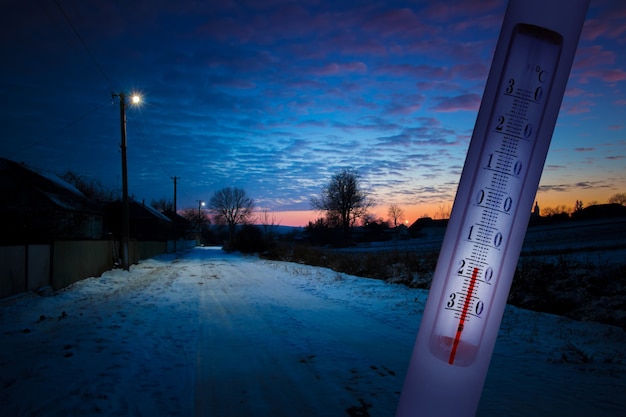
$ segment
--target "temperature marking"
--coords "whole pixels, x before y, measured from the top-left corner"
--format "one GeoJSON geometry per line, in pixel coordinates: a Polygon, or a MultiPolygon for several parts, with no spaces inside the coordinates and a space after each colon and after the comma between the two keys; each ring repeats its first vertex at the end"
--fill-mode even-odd
{"type": "Polygon", "coordinates": [[[470,305],[471,299],[473,295],[475,285],[479,270],[478,268],[474,268],[472,274],[467,294],[464,303],[458,325],[456,334],[448,363],[453,364],[456,354],[457,349],[459,344],[462,331],[463,331],[470,305]]]}

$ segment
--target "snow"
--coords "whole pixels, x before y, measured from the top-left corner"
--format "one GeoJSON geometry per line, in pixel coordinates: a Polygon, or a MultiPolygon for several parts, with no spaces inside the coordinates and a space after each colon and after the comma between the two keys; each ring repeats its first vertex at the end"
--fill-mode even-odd
{"type": "MultiPolygon", "coordinates": [[[[105,415],[110,416],[393,416],[426,299],[427,291],[298,264],[267,261],[250,256],[228,254],[216,248],[195,248],[181,256],[165,255],[132,266],[130,272],[115,270],[77,283],[51,297],[29,296],[0,301],[0,414],[15,416],[105,415]]],[[[623,329],[600,324],[578,322],[560,317],[507,307],[477,415],[481,416],[626,416],[626,335],[623,329]]]]}

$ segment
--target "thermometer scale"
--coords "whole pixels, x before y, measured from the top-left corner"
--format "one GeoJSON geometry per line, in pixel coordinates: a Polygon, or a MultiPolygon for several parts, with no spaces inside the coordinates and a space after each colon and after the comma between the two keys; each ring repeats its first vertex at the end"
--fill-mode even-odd
{"type": "MultiPolygon", "coordinates": [[[[472,183],[466,201],[460,202],[465,209],[463,222],[454,239],[455,245],[451,257],[457,261],[450,264],[445,274],[446,280],[430,341],[431,352],[450,364],[464,366],[471,364],[482,338],[485,325],[500,278],[503,258],[506,254],[522,201],[521,191],[533,162],[545,155],[537,156],[537,134],[540,130],[546,104],[551,92],[552,83],[562,46],[562,37],[558,33],[529,24],[517,24],[514,29],[494,106],[495,110],[491,115],[477,165],[474,170],[472,183]]],[[[530,213],[530,202],[523,206],[530,213]]]]}
{"type": "Polygon", "coordinates": [[[397,411],[397,416],[473,416],[476,411],[529,219],[533,203],[588,6],[589,0],[510,0],[504,19],[450,219],[447,228],[397,411]]]}

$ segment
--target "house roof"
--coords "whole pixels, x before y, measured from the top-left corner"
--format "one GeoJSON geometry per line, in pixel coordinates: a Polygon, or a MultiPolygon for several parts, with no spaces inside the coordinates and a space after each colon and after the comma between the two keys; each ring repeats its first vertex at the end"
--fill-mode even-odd
{"type": "Polygon", "coordinates": [[[0,158],[0,209],[4,210],[37,211],[55,210],[91,212],[95,211],[94,206],[86,196],[77,189],[57,176],[36,169],[4,158],[0,158]]]}
{"type": "Polygon", "coordinates": [[[170,223],[173,221],[162,213],[153,207],[137,201],[131,198],[130,199],[130,209],[132,213],[132,217],[136,218],[150,216],[162,221],[170,223]]]}

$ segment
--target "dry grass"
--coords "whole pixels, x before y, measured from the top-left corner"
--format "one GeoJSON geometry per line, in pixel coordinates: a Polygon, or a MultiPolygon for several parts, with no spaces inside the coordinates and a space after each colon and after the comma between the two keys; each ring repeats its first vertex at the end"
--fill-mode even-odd
{"type": "MultiPolygon", "coordinates": [[[[605,264],[599,266],[593,263],[581,263],[570,253],[564,251],[550,261],[540,260],[532,256],[520,258],[509,296],[508,303],[522,308],[566,316],[578,320],[600,322],[626,328],[626,264],[605,264]]],[[[265,254],[266,258],[329,268],[337,272],[403,284],[410,287],[428,289],[430,284],[437,260],[438,253],[419,254],[409,250],[348,252],[303,244],[281,243],[265,254]]]]}

